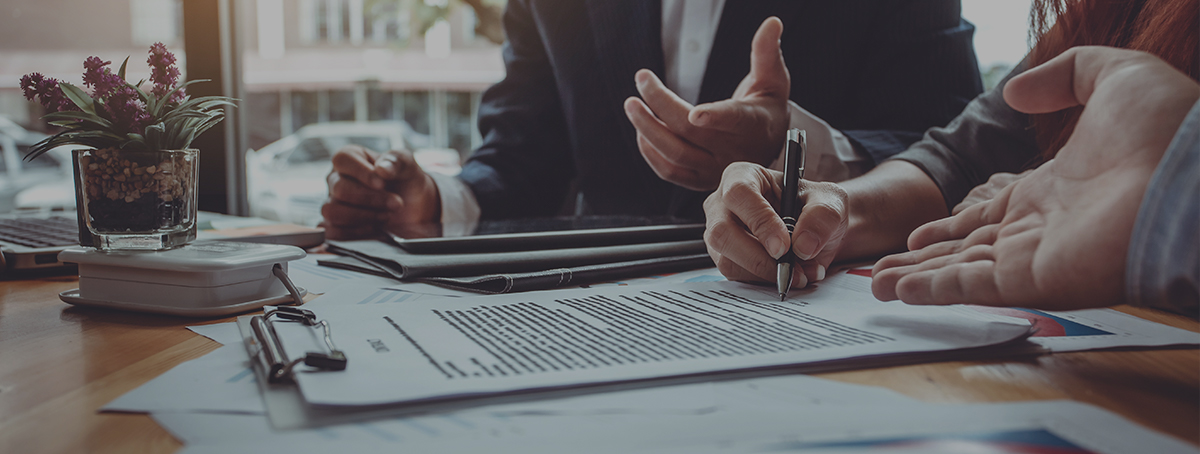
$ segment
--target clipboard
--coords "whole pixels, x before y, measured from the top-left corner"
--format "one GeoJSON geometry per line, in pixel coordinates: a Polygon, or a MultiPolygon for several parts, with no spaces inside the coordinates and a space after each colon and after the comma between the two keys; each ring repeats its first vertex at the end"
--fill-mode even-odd
{"type": "Polygon", "coordinates": [[[247,352],[255,365],[270,384],[294,383],[294,371],[301,364],[320,370],[335,371],[345,370],[348,360],[346,356],[333,342],[330,324],[324,320],[318,320],[312,311],[296,307],[280,306],[264,314],[238,318],[238,326],[242,331],[247,352]],[[275,319],[285,322],[293,322],[318,330],[327,350],[323,351],[307,351],[300,355],[289,355],[284,347],[284,343],[276,328],[275,319]],[[249,325],[248,336],[244,325],[249,325]]]}

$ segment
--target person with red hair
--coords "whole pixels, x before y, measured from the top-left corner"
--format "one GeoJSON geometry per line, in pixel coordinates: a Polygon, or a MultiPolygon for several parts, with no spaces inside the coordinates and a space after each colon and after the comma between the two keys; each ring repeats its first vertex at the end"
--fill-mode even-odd
{"type": "Polygon", "coordinates": [[[873,257],[909,248],[913,250],[878,261],[872,289],[878,298],[925,304],[970,303],[1062,309],[1111,305],[1126,302],[1196,310],[1200,267],[1196,262],[1196,169],[1177,162],[1195,162],[1196,143],[1186,141],[1197,120],[1184,118],[1197,99],[1197,0],[1151,0],[1120,2],[1097,0],[1037,0],[1032,15],[1037,45],[1001,85],[973,100],[961,115],[944,128],[929,129],[922,140],[863,176],[841,183],[803,182],[797,195],[805,204],[792,239],[771,207],[781,196],[781,174],[744,162],[727,167],[719,188],[705,201],[708,248],[721,273],[734,280],[774,281],[776,259],[790,247],[802,261],[792,281],[798,286],[822,279],[832,261],[873,257]],[[1183,206],[1182,213],[1153,209],[1158,206],[1183,206]],[[1157,187],[1180,179],[1173,191],[1157,187]],[[1194,206],[1172,205],[1179,196],[1194,206]],[[1178,129],[1171,153],[1162,158],[1178,129]],[[1162,275],[1147,278],[1147,270],[1154,270],[1162,275]]]}

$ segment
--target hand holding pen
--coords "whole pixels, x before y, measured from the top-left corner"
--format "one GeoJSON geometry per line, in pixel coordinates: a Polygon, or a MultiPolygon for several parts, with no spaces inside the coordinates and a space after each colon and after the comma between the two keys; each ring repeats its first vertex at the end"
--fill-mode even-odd
{"type": "MultiPolygon", "coordinates": [[[[783,185],[780,206],[778,213],[788,232],[789,244],[793,241],[800,206],[798,189],[799,183],[803,176],[805,166],[806,138],[805,131],[793,128],[788,130],[784,160],[783,185]]],[[[790,247],[786,252],[777,259],[777,267],[776,280],[780,301],[784,300],[791,286],[795,256],[790,247]]]]}
{"type": "Polygon", "coordinates": [[[787,164],[786,151],[783,160],[786,166],[794,170],[794,177],[753,163],[739,162],[729,165],[723,174],[720,186],[705,201],[706,230],[705,238],[709,253],[721,273],[731,280],[776,283],[784,297],[790,287],[800,288],[824,279],[827,269],[843,248],[849,227],[849,203],[847,190],[837,183],[801,179],[800,150],[809,148],[802,135],[797,134],[792,146],[792,164],[787,164]],[[791,217],[794,233],[785,224],[783,217],[791,217]],[[784,194],[792,194],[792,200],[788,201],[784,194]]]}

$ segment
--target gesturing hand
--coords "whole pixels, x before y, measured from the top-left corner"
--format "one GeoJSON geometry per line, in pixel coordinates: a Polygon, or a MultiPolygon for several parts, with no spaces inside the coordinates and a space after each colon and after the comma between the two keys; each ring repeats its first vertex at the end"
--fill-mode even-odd
{"type": "Polygon", "coordinates": [[[1200,96],[1200,86],[1156,57],[1140,52],[1099,47],[1081,47],[1070,50],[1040,66],[1010,80],[1005,90],[1005,100],[1016,110],[1031,113],[1051,112],[1081,104],[1086,106],[1072,135],[1054,159],[999,192],[994,199],[970,207],[950,218],[932,222],[913,232],[909,239],[910,252],[883,258],[875,267],[873,290],[878,299],[900,299],[909,304],[973,304],[1064,309],[1107,306],[1120,303],[1124,294],[1124,273],[1131,232],[1145,189],[1162,156],[1190,108],[1200,96]]]}
{"type": "Polygon", "coordinates": [[[374,237],[389,232],[404,237],[423,237],[438,234],[435,223],[440,216],[440,201],[436,187],[431,178],[416,163],[411,154],[406,151],[397,151],[381,154],[356,145],[348,145],[339,150],[332,159],[333,169],[327,178],[329,198],[321,208],[327,237],[331,239],[350,239],[374,237]]]}
{"type": "Polygon", "coordinates": [[[750,72],[741,82],[730,99],[693,106],[668,89],[651,71],[641,70],[634,76],[641,98],[631,97],[625,101],[625,111],[638,132],[637,137],[639,149],[647,162],[660,178],[692,190],[710,190],[718,186],[723,170],[732,162],[747,161],[765,165],[777,158],[782,149],[789,120],[787,104],[790,88],[790,77],[784,62],[779,42],[782,32],[782,22],[773,16],[763,22],[752,40],[750,72]]]}

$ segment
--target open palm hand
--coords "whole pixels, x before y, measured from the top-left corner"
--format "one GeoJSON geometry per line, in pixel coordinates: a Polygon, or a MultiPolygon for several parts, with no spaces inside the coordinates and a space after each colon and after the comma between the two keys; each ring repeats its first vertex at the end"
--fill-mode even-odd
{"type": "Polygon", "coordinates": [[[1009,81],[1004,97],[1015,109],[1030,113],[1051,112],[1081,104],[1086,106],[1073,134],[1054,159],[999,192],[994,199],[973,206],[952,217],[926,224],[909,236],[909,252],[886,257],[876,264],[873,293],[882,300],[898,299],[911,304],[974,304],[1065,309],[1108,306],[1123,301],[1126,254],[1136,215],[1149,180],[1189,109],[1200,96],[1200,86],[1157,58],[1141,52],[1097,47],[1078,47],[1009,81]]]}

